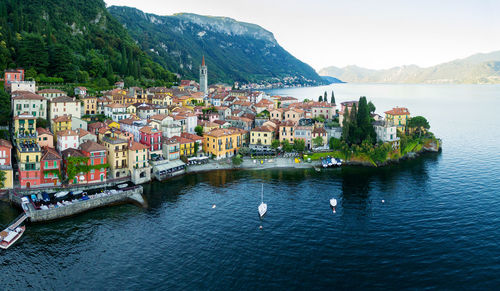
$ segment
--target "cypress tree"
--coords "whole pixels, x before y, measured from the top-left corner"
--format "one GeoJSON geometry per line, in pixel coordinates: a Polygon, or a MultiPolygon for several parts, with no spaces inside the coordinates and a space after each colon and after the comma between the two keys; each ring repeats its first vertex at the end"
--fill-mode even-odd
{"type": "Polygon", "coordinates": [[[324,94],[324,98],[323,99],[326,103],[328,99],[327,98],[327,93],[325,90],[324,94]]]}
{"type": "Polygon", "coordinates": [[[334,92],[332,89],[331,96],[331,104],[335,104],[336,103],[334,93],[334,92]]]}
{"type": "Polygon", "coordinates": [[[320,101],[318,102],[322,102],[323,100],[323,96],[320,95],[318,100],[320,101]]]}

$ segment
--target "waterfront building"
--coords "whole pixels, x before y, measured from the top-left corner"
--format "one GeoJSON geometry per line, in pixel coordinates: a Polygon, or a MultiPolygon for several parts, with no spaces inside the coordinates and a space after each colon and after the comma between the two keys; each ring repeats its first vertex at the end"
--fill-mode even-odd
{"type": "Polygon", "coordinates": [[[12,94],[12,110],[14,117],[24,112],[32,114],[36,118],[40,118],[47,119],[47,99],[39,95],[32,92],[23,91],[19,91],[12,94]]]}
{"type": "Polygon", "coordinates": [[[60,154],[54,149],[49,147],[44,147],[46,148],[42,148],[41,165],[41,186],[61,186],[61,174],[62,158],[60,154]]]}
{"type": "Polygon", "coordinates": [[[203,92],[206,96],[208,93],[208,72],[207,67],[205,63],[205,58],[203,55],[202,62],[202,63],[200,67],[200,92],[203,92]]]}
{"type": "Polygon", "coordinates": [[[162,148],[163,153],[163,157],[169,161],[174,161],[179,159],[180,157],[180,146],[179,142],[175,139],[171,138],[167,138],[162,148]]]}
{"type": "Polygon", "coordinates": [[[81,118],[81,102],[74,97],[61,96],[54,98],[50,101],[49,117],[52,119],[62,115],[67,115],[78,118],[81,118]]]}
{"type": "Polygon", "coordinates": [[[282,142],[286,140],[291,144],[293,144],[295,137],[295,133],[296,123],[290,120],[289,121],[285,121],[280,124],[279,127],[279,138],[280,142],[282,142]]]}
{"type": "Polygon", "coordinates": [[[51,120],[52,121],[51,126],[55,139],[56,144],[58,136],[57,133],[61,131],[71,130],[72,126],[72,121],[71,116],[67,115],[61,115],[51,120]]]}
{"type": "Polygon", "coordinates": [[[195,141],[190,139],[179,136],[174,136],[169,140],[173,140],[179,143],[180,156],[183,157],[181,156],[189,157],[195,155],[195,141]]]}
{"type": "Polygon", "coordinates": [[[83,171],[74,174],[74,176],[68,176],[69,173],[68,170],[69,167],[75,167],[74,163],[75,163],[72,158],[85,158],[85,155],[78,149],[73,148],[69,148],[60,153],[63,159],[63,171],[61,172],[65,173],[67,180],[68,178],[68,182],[70,185],[81,184],[86,184],[87,182],[85,178],[86,173],[83,171]]]}
{"type": "Polygon", "coordinates": [[[234,156],[243,144],[243,131],[238,129],[233,129],[215,129],[209,132],[204,134],[203,148],[204,152],[210,155],[216,159],[228,158],[234,156]]]}
{"type": "Polygon", "coordinates": [[[390,123],[396,126],[399,131],[404,132],[406,127],[407,122],[410,118],[410,113],[408,109],[403,107],[396,107],[391,110],[385,112],[386,118],[386,122],[390,123]]]}
{"type": "Polygon", "coordinates": [[[43,89],[36,92],[39,95],[45,98],[50,101],[51,101],[55,98],[63,96],[67,96],[66,92],[56,89],[43,89]]]}
{"type": "Polygon", "coordinates": [[[86,182],[89,183],[105,182],[107,178],[107,158],[106,154],[107,148],[97,142],[89,140],[79,145],[80,150],[84,156],[88,158],[87,164],[90,168],[89,172],[85,173],[84,177],[86,182]]]}
{"type": "Polygon", "coordinates": [[[129,170],[131,174],[131,178],[132,182],[136,184],[140,184],[145,183],[151,181],[151,167],[149,163],[149,151],[148,146],[142,144],[134,141],[130,141],[128,148],[129,151],[128,156],[128,164],[129,170]]]}
{"type": "Polygon", "coordinates": [[[12,149],[13,147],[10,141],[2,139],[0,139],[0,171],[4,172],[5,174],[5,179],[3,182],[3,187],[0,189],[12,189],[13,187],[13,180],[12,155],[12,149]]]}
{"type": "Polygon", "coordinates": [[[120,178],[125,177],[130,175],[127,164],[128,160],[128,140],[119,138],[113,134],[110,136],[104,136],[101,140],[101,144],[105,147],[107,151],[106,153],[110,167],[111,178],[120,178]]]}
{"type": "Polygon", "coordinates": [[[384,143],[388,142],[392,144],[394,149],[400,148],[399,147],[400,139],[397,135],[397,126],[392,123],[393,122],[379,121],[375,121],[377,122],[373,122],[374,129],[376,133],[377,137],[377,141],[384,143]]]}
{"type": "Polygon", "coordinates": [[[304,140],[305,145],[306,149],[311,149],[312,147],[312,136],[313,126],[304,125],[302,126],[297,126],[295,130],[295,139],[299,139],[304,140]]]}
{"type": "Polygon", "coordinates": [[[26,188],[39,187],[41,183],[40,167],[41,155],[41,150],[37,142],[37,135],[36,131],[32,134],[18,134],[16,138],[16,143],[17,157],[19,177],[19,181],[21,188],[26,188]]]}
{"type": "Polygon", "coordinates": [[[265,126],[260,126],[262,127],[257,127],[251,130],[250,133],[250,148],[262,150],[270,148],[274,137],[274,131],[272,128],[265,126]]]}

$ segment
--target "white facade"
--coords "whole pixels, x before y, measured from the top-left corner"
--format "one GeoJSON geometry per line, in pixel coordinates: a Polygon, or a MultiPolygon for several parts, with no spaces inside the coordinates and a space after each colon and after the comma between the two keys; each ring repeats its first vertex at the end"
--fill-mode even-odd
{"type": "Polygon", "coordinates": [[[53,99],[50,103],[50,111],[49,115],[51,119],[55,118],[58,116],[67,115],[71,115],[72,117],[81,118],[81,106],[80,101],[70,97],[63,96],[59,97],[53,99]]]}
{"type": "Polygon", "coordinates": [[[12,97],[12,107],[13,115],[17,116],[25,112],[30,114],[37,118],[42,118],[47,119],[47,100],[41,96],[31,93],[26,93],[28,94],[23,94],[12,97]]]}
{"type": "Polygon", "coordinates": [[[17,91],[27,91],[33,93],[37,92],[36,91],[36,82],[34,81],[12,81],[10,84],[10,89],[11,93],[17,91]]]}
{"type": "Polygon", "coordinates": [[[134,141],[139,142],[140,140],[140,129],[146,126],[146,120],[139,120],[137,121],[133,121],[131,124],[127,123],[120,123],[120,129],[127,132],[131,133],[134,137],[134,141]]]}
{"type": "Polygon", "coordinates": [[[79,137],[78,135],[75,131],[74,134],[67,134],[60,136],[58,136],[57,141],[57,149],[60,153],[61,152],[69,148],[71,148],[78,149],[79,145],[79,137]]]}
{"type": "Polygon", "coordinates": [[[385,143],[386,142],[391,142],[398,141],[400,137],[397,137],[397,127],[393,125],[386,124],[384,123],[385,124],[380,124],[374,125],[374,128],[377,135],[377,140],[385,143]]]}
{"type": "Polygon", "coordinates": [[[127,107],[124,105],[114,103],[104,106],[104,115],[107,117],[111,118],[112,120],[117,122],[123,119],[125,119],[130,118],[130,114],[127,111],[127,107]]]}

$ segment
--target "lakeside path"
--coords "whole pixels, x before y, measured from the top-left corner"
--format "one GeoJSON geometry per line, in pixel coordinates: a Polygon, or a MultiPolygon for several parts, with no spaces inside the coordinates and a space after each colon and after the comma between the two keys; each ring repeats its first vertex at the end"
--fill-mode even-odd
{"type": "Polygon", "coordinates": [[[207,164],[202,165],[190,166],[187,168],[186,173],[196,173],[217,170],[234,170],[238,169],[247,170],[259,170],[277,168],[310,168],[317,167],[321,166],[321,161],[304,162],[296,163],[294,158],[280,158],[268,159],[254,159],[244,158],[242,164],[237,166],[233,165],[230,160],[213,161],[207,164]]]}

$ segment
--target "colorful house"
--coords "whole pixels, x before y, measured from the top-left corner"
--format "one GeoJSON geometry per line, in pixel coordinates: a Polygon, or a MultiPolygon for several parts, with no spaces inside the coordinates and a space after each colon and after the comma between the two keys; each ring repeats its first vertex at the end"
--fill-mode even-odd
{"type": "Polygon", "coordinates": [[[54,148],[54,137],[52,133],[48,130],[44,128],[38,127],[36,129],[38,137],[38,143],[41,148],[46,147],[54,148]]]}
{"type": "Polygon", "coordinates": [[[58,131],[57,134],[57,147],[56,147],[59,152],[61,152],[69,148],[73,148],[77,149],[79,145],[79,135],[76,131],[69,129],[71,130],[66,130],[58,131]]]}
{"type": "Polygon", "coordinates": [[[257,127],[251,130],[250,133],[250,148],[261,149],[268,149],[271,147],[272,141],[274,137],[274,129],[271,128],[266,126],[260,126],[262,127],[257,127]]]}
{"type": "Polygon", "coordinates": [[[21,188],[26,188],[39,187],[41,183],[40,167],[41,155],[41,150],[37,142],[37,138],[36,134],[33,136],[23,136],[25,137],[18,136],[17,139],[16,150],[17,148],[17,158],[19,169],[19,180],[21,188]]]}
{"type": "Polygon", "coordinates": [[[10,141],[0,139],[0,171],[4,172],[5,174],[5,179],[3,182],[3,187],[0,189],[12,189],[13,187],[13,174],[12,161],[11,163],[12,149],[13,147],[10,141]]]}
{"type": "Polygon", "coordinates": [[[29,113],[25,112],[13,118],[14,122],[14,136],[21,135],[32,135],[36,134],[36,117],[29,113]]]}
{"type": "Polygon", "coordinates": [[[243,144],[243,137],[244,131],[239,129],[233,128],[235,129],[215,129],[207,133],[204,133],[204,137],[203,148],[204,152],[212,156],[216,159],[228,158],[236,155],[239,149],[243,144]]]}
{"type": "Polygon", "coordinates": [[[105,182],[107,177],[107,166],[106,147],[93,141],[86,141],[80,145],[80,150],[84,156],[85,156],[89,159],[87,164],[90,168],[90,171],[86,173],[85,178],[86,183],[96,183],[105,182]]]}
{"type": "Polygon", "coordinates": [[[113,134],[110,136],[105,136],[101,139],[101,143],[106,149],[106,154],[110,167],[110,171],[112,178],[119,178],[126,177],[130,175],[127,164],[128,160],[128,140],[119,138],[113,134]]]}
{"type": "Polygon", "coordinates": [[[174,140],[179,143],[180,152],[180,156],[182,156],[189,157],[194,155],[195,153],[195,141],[190,139],[179,136],[175,136],[170,139],[174,140]]]}
{"type": "Polygon", "coordinates": [[[71,130],[72,126],[72,120],[71,116],[67,115],[61,115],[51,120],[53,121],[52,122],[51,127],[55,138],[55,142],[57,142],[57,133],[60,131],[71,130]]]}
{"type": "Polygon", "coordinates": [[[405,129],[407,122],[410,118],[410,113],[408,109],[406,108],[400,107],[396,107],[391,110],[385,112],[386,116],[386,121],[391,124],[395,125],[399,131],[405,131],[405,129]]]}
{"type": "Polygon", "coordinates": [[[140,184],[151,181],[151,167],[149,163],[149,153],[148,146],[142,144],[134,141],[130,141],[128,148],[129,151],[128,156],[128,164],[129,170],[131,174],[131,178],[132,182],[136,184],[140,184]]]}
{"type": "Polygon", "coordinates": [[[152,152],[161,151],[161,139],[162,135],[161,131],[157,129],[150,126],[144,126],[139,130],[140,136],[140,143],[147,145],[151,153],[152,152]]]}
{"type": "Polygon", "coordinates": [[[42,148],[41,167],[41,186],[57,186],[61,185],[61,176],[62,158],[59,154],[55,149],[48,147],[42,148]]]}

